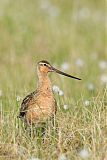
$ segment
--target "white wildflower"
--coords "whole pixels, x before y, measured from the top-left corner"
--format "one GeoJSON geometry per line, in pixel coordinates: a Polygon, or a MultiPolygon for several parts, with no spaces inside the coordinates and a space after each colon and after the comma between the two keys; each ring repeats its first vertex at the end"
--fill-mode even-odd
{"type": "Polygon", "coordinates": [[[66,110],[70,107],[66,104],[64,104],[63,108],[66,110]]]}
{"type": "Polygon", "coordinates": [[[90,10],[87,8],[83,8],[79,10],[78,14],[78,18],[81,19],[85,19],[89,17],[90,15],[90,10]]]}
{"type": "Polygon", "coordinates": [[[61,66],[61,69],[66,71],[67,70],[68,70],[70,66],[69,65],[66,61],[65,64],[64,62],[61,66]]]}
{"type": "Polygon", "coordinates": [[[44,1],[42,1],[40,5],[41,9],[47,12],[49,16],[53,17],[57,17],[59,15],[60,11],[58,7],[50,3],[50,1],[46,0],[44,1]]]}
{"type": "Polygon", "coordinates": [[[84,103],[85,106],[89,106],[90,105],[90,101],[89,100],[85,100],[84,103]]]}
{"type": "Polygon", "coordinates": [[[102,69],[102,70],[107,68],[107,61],[103,61],[105,60],[101,61],[100,60],[99,65],[100,69],[102,69]]]}
{"type": "Polygon", "coordinates": [[[53,84],[53,89],[52,87],[53,92],[57,93],[61,96],[65,95],[64,94],[64,93],[58,86],[54,85],[53,84]]]}
{"type": "Polygon", "coordinates": [[[106,84],[107,82],[107,75],[102,75],[101,78],[101,83],[106,84]]]}
{"type": "Polygon", "coordinates": [[[49,15],[52,17],[57,17],[58,16],[60,12],[58,7],[54,6],[50,6],[49,10],[48,11],[49,15]]]}
{"type": "Polygon", "coordinates": [[[95,87],[93,83],[89,83],[87,86],[88,90],[92,91],[95,90],[95,87]]]}
{"type": "Polygon", "coordinates": [[[76,65],[79,67],[83,67],[84,66],[84,62],[83,59],[80,58],[76,60],[76,65]]]}
{"type": "Polygon", "coordinates": [[[61,90],[59,90],[59,95],[62,96],[64,95],[64,92],[61,90]]]}
{"type": "Polygon", "coordinates": [[[58,93],[59,93],[60,90],[58,86],[54,85],[53,86],[52,90],[53,88],[53,92],[58,93]]]}
{"type": "Polygon", "coordinates": [[[84,159],[89,158],[90,155],[88,150],[87,149],[83,149],[79,152],[79,156],[84,159]]]}
{"type": "Polygon", "coordinates": [[[16,99],[18,103],[21,99],[21,98],[18,94],[16,98],[16,99]]]}
{"type": "Polygon", "coordinates": [[[51,4],[50,3],[48,0],[43,1],[45,0],[43,0],[40,5],[41,9],[46,10],[50,7],[51,4]]]}
{"type": "Polygon", "coordinates": [[[77,11],[73,13],[73,19],[77,21],[80,20],[78,21],[82,21],[90,17],[91,13],[89,9],[85,7],[83,8],[81,8],[77,10],[77,11]]]}
{"type": "Polygon", "coordinates": [[[60,156],[59,154],[58,160],[67,160],[67,158],[65,154],[61,154],[60,156]]]}

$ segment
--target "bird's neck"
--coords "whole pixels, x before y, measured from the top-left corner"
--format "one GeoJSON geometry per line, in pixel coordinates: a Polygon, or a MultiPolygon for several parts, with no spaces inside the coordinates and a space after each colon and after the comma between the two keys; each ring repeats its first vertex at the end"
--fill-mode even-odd
{"type": "Polygon", "coordinates": [[[38,77],[38,90],[42,92],[43,93],[49,94],[52,95],[52,93],[53,95],[51,82],[47,74],[40,74],[38,77]]]}

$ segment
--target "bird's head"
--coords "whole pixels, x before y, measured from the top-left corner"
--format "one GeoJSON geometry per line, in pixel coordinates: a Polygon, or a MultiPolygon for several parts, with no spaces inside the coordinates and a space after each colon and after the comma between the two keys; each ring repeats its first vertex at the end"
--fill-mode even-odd
{"type": "Polygon", "coordinates": [[[40,73],[47,74],[47,73],[52,71],[52,67],[48,61],[44,60],[38,62],[37,67],[40,73]]]}
{"type": "Polygon", "coordinates": [[[39,61],[37,65],[38,72],[41,74],[46,75],[49,73],[47,72],[54,72],[65,76],[79,80],[81,80],[81,79],[70,75],[55,68],[47,61],[45,60],[41,60],[43,61],[39,61]]]}

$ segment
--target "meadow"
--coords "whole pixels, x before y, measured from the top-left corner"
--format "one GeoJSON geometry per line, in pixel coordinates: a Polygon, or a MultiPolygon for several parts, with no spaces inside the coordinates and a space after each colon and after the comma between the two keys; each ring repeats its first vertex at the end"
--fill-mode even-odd
{"type": "Polygon", "coordinates": [[[107,160],[107,71],[106,28],[106,0],[71,0],[30,0],[32,1],[24,0],[0,0],[0,160],[83,160],[107,160]],[[47,123],[46,128],[45,142],[41,141],[41,136],[29,137],[29,136],[24,129],[23,122],[17,118],[21,102],[25,96],[36,89],[37,82],[36,65],[38,61],[43,59],[47,60],[57,68],[70,74],[81,78],[81,81],[67,78],[53,73],[49,75],[52,82],[55,97],[57,101],[57,106],[58,110],[56,115],[57,133],[53,132],[51,123],[47,123]]]}

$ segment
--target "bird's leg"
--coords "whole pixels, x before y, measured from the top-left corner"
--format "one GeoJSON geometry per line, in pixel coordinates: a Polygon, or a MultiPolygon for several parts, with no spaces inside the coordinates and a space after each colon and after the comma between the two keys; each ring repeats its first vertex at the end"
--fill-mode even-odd
{"type": "Polygon", "coordinates": [[[42,137],[44,137],[46,132],[46,128],[44,127],[41,128],[41,133],[42,137]]]}
{"type": "Polygon", "coordinates": [[[46,127],[45,126],[41,128],[41,135],[43,143],[45,142],[45,137],[46,131],[46,127]]]}
{"type": "Polygon", "coordinates": [[[44,143],[45,134],[46,132],[45,133],[46,129],[44,123],[42,126],[36,127],[34,128],[34,132],[35,134],[33,135],[36,135],[37,141],[38,143],[42,143],[43,142],[44,143]]]}
{"type": "Polygon", "coordinates": [[[24,130],[29,137],[30,135],[30,138],[33,138],[33,124],[31,122],[31,124],[27,121],[25,119],[24,124],[24,130]]]}
{"type": "Polygon", "coordinates": [[[52,120],[52,126],[55,131],[56,124],[55,119],[55,115],[53,115],[52,120]]]}
{"type": "Polygon", "coordinates": [[[56,132],[57,128],[56,115],[54,114],[52,118],[52,126],[55,132],[56,132]]]}
{"type": "Polygon", "coordinates": [[[52,127],[54,138],[56,139],[58,131],[58,125],[56,121],[56,115],[54,114],[52,118],[52,127]]]}

